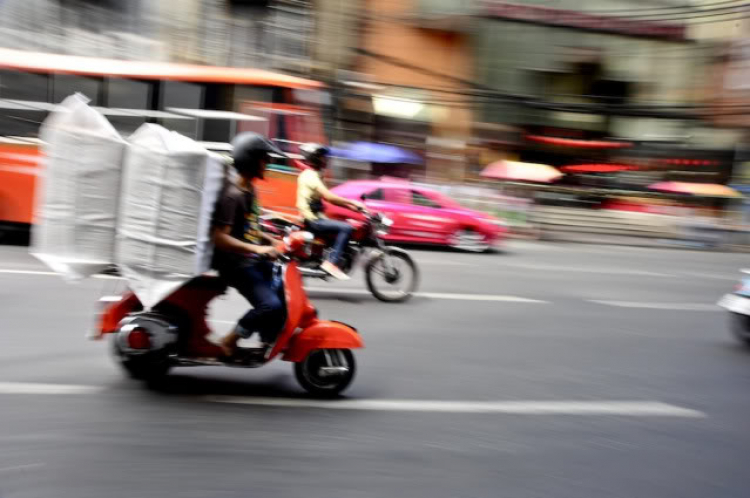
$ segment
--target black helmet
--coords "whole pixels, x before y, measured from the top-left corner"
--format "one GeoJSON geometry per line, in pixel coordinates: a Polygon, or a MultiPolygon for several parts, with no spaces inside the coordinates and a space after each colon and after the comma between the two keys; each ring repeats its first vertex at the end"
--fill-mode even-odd
{"type": "Polygon", "coordinates": [[[316,168],[320,167],[322,164],[322,158],[327,157],[330,153],[330,149],[323,145],[315,143],[307,143],[300,146],[299,149],[303,157],[305,162],[316,168]]]}
{"type": "Polygon", "coordinates": [[[280,150],[267,138],[260,134],[252,132],[247,132],[236,135],[232,142],[233,149],[232,154],[235,169],[242,175],[253,177],[257,176],[258,171],[261,159],[271,153],[286,157],[286,155],[280,150]]]}

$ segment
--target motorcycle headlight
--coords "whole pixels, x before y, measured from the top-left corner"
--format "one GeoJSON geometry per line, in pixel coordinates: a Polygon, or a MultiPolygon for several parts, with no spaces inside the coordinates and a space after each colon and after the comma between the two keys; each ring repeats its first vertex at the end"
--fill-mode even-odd
{"type": "Polygon", "coordinates": [[[390,228],[393,224],[393,220],[383,215],[381,215],[376,232],[379,235],[386,235],[390,230],[390,228]]]}

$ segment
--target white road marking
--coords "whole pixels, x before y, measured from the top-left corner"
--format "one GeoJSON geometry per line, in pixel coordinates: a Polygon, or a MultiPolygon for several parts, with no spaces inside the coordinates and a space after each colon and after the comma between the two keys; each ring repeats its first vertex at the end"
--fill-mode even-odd
{"type": "Polygon", "coordinates": [[[662,303],[646,302],[616,301],[600,300],[587,300],[590,302],[609,306],[631,308],[668,310],[681,311],[722,311],[722,308],[715,304],[691,303],[670,303],[660,302],[662,303]]]}
{"type": "Polygon", "coordinates": [[[221,403],[290,408],[309,408],[339,410],[393,411],[410,412],[463,413],[485,413],[527,415],[608,415],[619,416],[705,418],[706,414],[699,411],[655,401],[497,401],[493,402],[394,400],[381,399],[337,400],[322,400],[211,395],[202,397],[207,401],[221,403]]]}
{"type": "Polygon", "coordinates": [[[571,272],[580,273],[603,274],[623,275],[644,276],[664,277],[671,278],[675,275],[660,272],[656,272],[633,269],[619,268],[601,268],[579,267],[551,265],[541,265],[533,264],[519,263],[517,264],[503,264],[499,265],[511,268],[516,268],[532,270],[555,272],[571,272]]]}
{"type": "MultiPolygon", "coordinates": [[[[464,294],[454,293],[445,293],[417,292],[414,296],[433,299],[456,300],[479,301],[511,302],[524,303],[547,304],[548,301],[539,300],[509,295],[464,294]]],[[[306,287],[307,291],[317,292],[344,293],[360,295],[371,295],[369,291],[361,289],[340,288],[332,287],[306,287]]]]}
{"type": "Polygon", "coordinates": [[[420,265],[426,265],[449,266],[480,266],[475,264],[462,262],[451,261],[431,260],[427,260],[417,259],[416,263],[420,265]]]}
{"type": "MultiPolygon", "coordinates": [[[[457,401],[366,399],[321,400],[294,398],[247,397],[241,396],[208,395],[199,397],[210,402],[262,406],[293,408],[310,408],[340,410],[394,411],[409,412],[464,413],[487,413],[529,415],[596,415],[672,417],[703,418],[707,415],[700,411],[656,401],[457,401]]],[[[67,395],[96,394],[105,390],[104,386],[12,382],[0,382],[0,394],[67,395]]]]}
{"type": "Polygon", "coordinates": [[[440,293],[423,292],[425,293],[417,293],[416,296],[434,299],[459,300],[480,301],[512,302],[523,303],[548,304],[548,301],[539,300],[509,295],[495,295],[473,294],[440,293]]]}
{"type": "Polygon", "coordinates": [[[55,395],[78,394],[94,394],[102,391],[103,387],[84,385],[52,384],[38,383],[10,382],[0,382],[0,394],[36,394],[55,395]]]}
{"type": "Polygon", "coordinates": [[[0,473],[5,473],[30,470],[40,468],[46,465],[42,463],[32,463],[30,464],[17,465],[13,466],[0,468],[0,473]]]}
{"type": "MultiPolygon", "coordinates": [[[[424,292],[415,294],[416,296],[434,299],[475,301],[510,302],[523,303],[549,303],[546,301],[520,297],[518,296],[504,295],[469,294],[447,293],[436,293],[424,292]]],[[[305,290],[317,292],[329,292],[344,293],[362,295],[370,295],[370,291],[360,289],[317,287],[309,287],[305,290]]],[[[0,269],[0,273],[48,276],[55,276],[59,273],[48,271],[16,270],[4,269],[0,269]]],[[[100,279],[110,279],[121,280],[123,277],[109,275],[94,275],[93,278],[100,279]]]]}

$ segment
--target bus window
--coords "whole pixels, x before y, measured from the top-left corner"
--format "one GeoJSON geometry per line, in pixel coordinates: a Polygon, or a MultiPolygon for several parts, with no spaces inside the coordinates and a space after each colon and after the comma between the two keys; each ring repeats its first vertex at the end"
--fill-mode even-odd
{"type": "MultiPolygon", "coordinates": [[[[234,85],[221,84],[215,83],[205,84],[203,109],[209,110],[226,111],[231,111],[234,97],[234,85]]],[[[225,119],[221,120],[218,119],[208,120],[203,121],[202,134],[199,138],[200,141],[213,142],[230,142],[231,136],[233,125],[230,121],[225,119]]]]}
{"type": "Polygon", "coordinates": [[[103,105],[110,108],[139,109],[149,109],[150,84],[147,82],[127,79],[115,78],[107,79],[107,101],[103,105]]]}
{"type": "Polygon", "coordinates": [[[232,122],[225,120],[205,120],[203,124],[202,136],[198,138],[200,141],[213,142],[230,142],[231,140],[232,122]]]}
{"type": "MultiPolygon", "coordinates": [[[[204,89],[202,85],[175,81],[162,81],[160,86],[161,90],[159,106],[160,110],[166,110],[170,108],[203,109],[204,89]]],[[[201,138],[197,135],[200,131],[194,120],[176,119],[159,119],[159,123],[166,128],[177,132],[194,139],[199,140],[201,138]]]]}
{"type": "Polygon", "coordinates": [[[100,91],[102,80],[99,79],[67,74],[57,74],[53,76],[53,103],[59,103],[67,97],[77,92],[86,96],[90,101],[90,105],[102,105],[99,101],[100,91]]]}
{"type": "Polygon", "coordinates": [[[0,136],[15,136],[37,138],[39,126],[46,117],[48,113],[40,107],[45,105],[48,101],[49,76],[10,70],[0,70],[0,98],[4,100],[0,101],[0,136]]]}
{"type": "Polygon", "coordinates": [[[160,109],[165,110],[168,108],[176,108],[199,109],[203,109],[204,90],[202,85],[173,81],[163,81],[161,87],[161,96],[160,109]]]}
{"type": "Polygon", "coordinates": [[[146,117],[111,115],[107,115],[106,117],[112,125],[122,136],[127,137],[133,133],[142,125],[146,122],[146,117]]]}
{"type": "Polygon", "coordinates": [[[49,77],[46,75],[8,70],[0,70],[0,98],[40,102],[48,102],[48,97],[49,77]]]}
{"type": "Polygon", "coordinates": [[[261,102],[272,103],[274,94],[272,87],[263,87],[244,85],[236,85],[235,90],[235,99],[236,106],[243,102],[261,102]]]}
{"type": "MultiPolygon", "coordinates": [[[[111,78],[106,81],[106,101],[105,106],[112,109],[145,110],[149,108],[150,88],[151,84],[147,82],[128,79],[116,78],[111,78]]],[[[127,136],[131,134],[147,121],[145,116],[130,116],[113,112],[106,117],[120,134],[127,136]]]]}
{"type": "Polygon", "coordinates": [[[38,110],[26,109],[20,107],[16,108],[7,108],[3,102],[0,108],[0,136],[12,136],[36,138],[38,137],[39,128],[41,124],[47,116],[47,112],[38,110]]]}

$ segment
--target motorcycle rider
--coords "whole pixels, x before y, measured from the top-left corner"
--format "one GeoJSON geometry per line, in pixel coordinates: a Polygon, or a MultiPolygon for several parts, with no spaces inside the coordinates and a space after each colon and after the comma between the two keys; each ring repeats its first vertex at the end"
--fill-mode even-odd
{"type": "Polygon", "coordinates": [[[310,168],[305,170],[299,175],[297,183],[297,207],[304,220],[306,228],[317,235],[329,235],[336,238],[326,261],[321,264],[321,269],[339,280],[348,280],[349,276],[340,269],[338,265],[343,252],[351,237],[353,230],[352,226],[344,222],[327,219],[323,213],[323,200],[335,205],[361,212],[366,210],[365,205],[358,201],[346,199],[331,192],[325,185],[321,177],[327,166],[330,152],[329,148],[319,144],[310,143],[299,146],[304,162],[310,168]]]}
{"type": "Polygon", "coordinates": [[[225,355],[229,357],[235,353],[239,339],[248,338],[257,331],[265,348],[273,342],[284,322],[284,306],[272,284],[273,260],[279,255],[273,245],[275,240],[261,231],[259,224],[260,209],[253,184],[255,179],[263,179],[266,167],[270,159],[269,152],[285,156],[272,142],[260,134],[247,132],[237,135],[232,142],[234,167],[239,175],[238,182],[229,182],[217,202],[213,217],[214,266],[228,285],[235,288],[254,307],[241,318],[236,326],[220,343],[225,355]]]}

